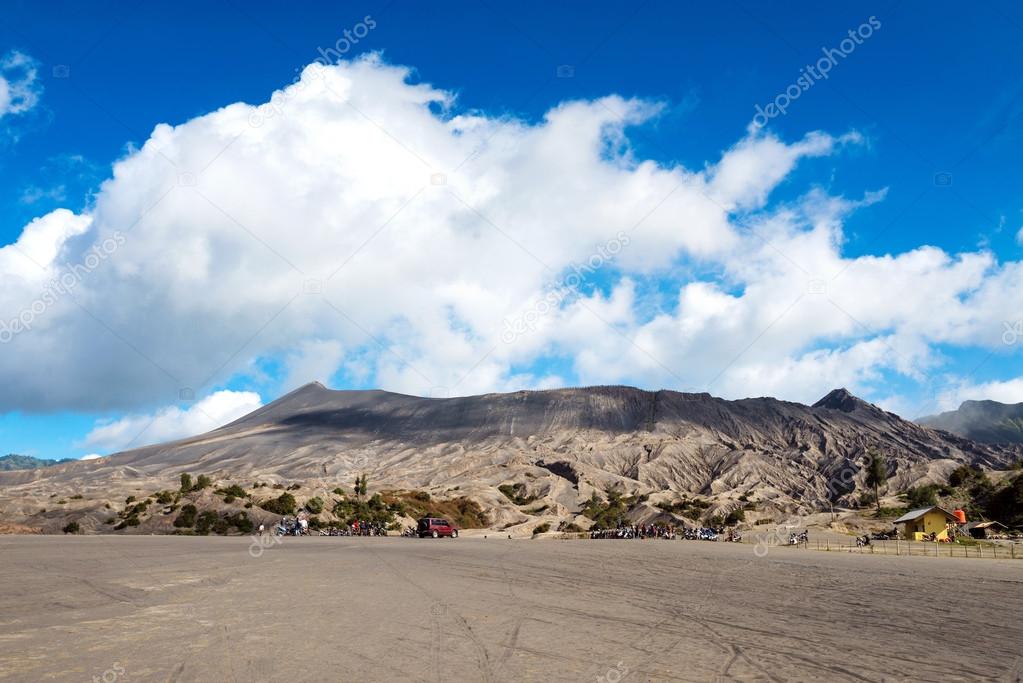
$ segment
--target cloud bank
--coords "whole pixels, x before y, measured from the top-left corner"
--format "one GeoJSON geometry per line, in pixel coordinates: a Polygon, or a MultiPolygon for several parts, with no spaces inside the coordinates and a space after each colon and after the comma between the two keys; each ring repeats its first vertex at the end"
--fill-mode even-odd
{"type": "MultiPolygon", "coordinates": [[[[260,106],[238,102],[175,126],[159,124],[146,142],[120,160],[86,212],[55,211],[28,224],[17,243],[0,249],[0,287],[1,410],[129,410],[173,403],[186,390],[205,397],[233,377],[259,377],[272,360],[282,388],[340,373],[351,382],[422,395],[447,395],[568,384],[621,383],[712,392],[729,398],[765,394],[809,402],[836,385],[868,391],[889,374],[921,381],[942,367],[941,345],[979,346],[1004,353],[1003,322],[1020,317],[1014,302],[1023,280],[1019,262],[1000,263],[987,251],[951,255],[928,245],[900,254],[843,256],[843,221],[884,198],[883,187],[849,199],[808,185],[794,201],[771,200],[801,162],[835,156],[863,141],[856,132],[813,132],[789,142],[754,126],[699,169],[640,159],[629,143],[629,130],[659,116],[659,103],[616,96],[559,103],[537,122],[458,109],[453,94],[412,80],[410,71],[373,56],[328,67],[315,64],[260,106]],[[530,319],[525,331],[508,342],[507,320],[530,319]],[[608,251],[625,234],[628,245],[608,251]]],[[[112,448],[152,413],[99,427],[85,442],[112,448]]],[[[199,428],[200,415],[156,412],[155,418],[199,428]]]]}

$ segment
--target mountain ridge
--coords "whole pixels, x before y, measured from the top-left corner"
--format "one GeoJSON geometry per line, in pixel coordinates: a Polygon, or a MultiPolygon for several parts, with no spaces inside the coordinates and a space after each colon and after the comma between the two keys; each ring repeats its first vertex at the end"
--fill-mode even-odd
{"type": "Polygon", "coordinates": [[[968,400],[961,403],[958,409],[920,418],[915,421],[925,426],[942,430],[983,443],[995,444],[999,443],[1016,444],[1023,444],[1023,403],[1007,404],[992,400],[968,400]]]}
{"type": "Polygon", "coordinates": [[[1020,458],[1023,447],[982,444],[907,421],[837,388],[812,406],[765,397],[727,400],[705,394],[611,386],[509,392],[445,398],[423,398],[379,390],[333,390],[311,382],[217,430],[168,443],[139,448],[92,461],[67,463],[42,470],[0,473],[0,516],[30,518],[32,504],[55,492],[71,494],[147,492],[173,486],[182,472],[205,473],[219,480],[301,482],[328,491],[367,473],[374,489],[421,489],[438,496],[463,495],[476,499],[500,521],[519,519],[523,514],[496,487],[520,483],[536,501],[564,514],[577,512],[586,499],[609,488],[668,501],[695,494],[725,509],[749,503],[787,510],[820,508],[850,502],[864,490],[864,455],[873,448],[886,455],[893,490],[943,480],[959,464],[1002,469],[1020,458]]]}

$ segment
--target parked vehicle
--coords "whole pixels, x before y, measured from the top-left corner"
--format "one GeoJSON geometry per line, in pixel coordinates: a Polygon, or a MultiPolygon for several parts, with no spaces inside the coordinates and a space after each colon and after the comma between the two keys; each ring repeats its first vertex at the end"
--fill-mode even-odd
{"type": "Polygon", "coordinates": [[[448,521],[444,519],[434,518],[423,518],[418,521],[417,531],[420,538],[429,537],[435,538],[444,537],[458,538],[458,530],[448,521]]]}

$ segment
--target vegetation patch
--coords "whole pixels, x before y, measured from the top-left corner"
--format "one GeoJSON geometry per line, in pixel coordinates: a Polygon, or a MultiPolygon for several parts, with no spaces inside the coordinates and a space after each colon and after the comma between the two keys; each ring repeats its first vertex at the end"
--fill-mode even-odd
{"type": "Polygon", "coordinates": [[[537,500],[537,497],[533,495],[527,495],[525,484],[521,483],[513,484],[501,484],[497,489],[516,505],[520,506],[529,504],[537,500]]]}
{"type": "Polygon", "coordinates": [[[297,504],[296,500],[292,494],[285,492],[278,497],[256,503],[263,509],[275,514],[284,515],[291,515],[295,513],[297,508],[297,504]]]}
{"type": "Polygon", "coordinates": [[[463,529],[488,527],[490,523],[489,518],[482,508],[476,501],[464,496],[447,499],[434,499],[425,491],[389,491],[382,494],[382,500],[398,514],[414,518],[433,517],[448,519],[458,527],[463,529]]]}

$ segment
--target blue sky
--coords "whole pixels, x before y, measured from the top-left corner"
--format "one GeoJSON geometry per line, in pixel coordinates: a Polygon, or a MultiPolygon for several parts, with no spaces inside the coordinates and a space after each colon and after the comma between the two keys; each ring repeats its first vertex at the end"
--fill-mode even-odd
{"type": "MultiPolygon", "coordinates": [[[[443,336],[396,304],[377,322],[368,308],[349,335],[289,320],[281,325],[302,334],[255,327],[225,341],[215,336],[176,359],[171,348],[132,335],[132,330],[158,330],[163,341],[201,318],[200,305],[166,329],[133,311],[147,309],[123,289],[127,274],[115,253],[102,276],[85,280],[93,327],[77,329],[62,348],[43,339],[51,327],[30,332],[36,343],[16,362],[50,384],[65,382],[66,371],[52,356],[93,336],[76,367],[98,357],[96,373],[72,380],[87,387],[64,396],[8,373],[9,397],[0,416],[0,450],[60,458],[114,450],[130,442],[119,435],[156,420],[169,438],[202,423],[196,404],[222,391],[226,412],[207,416],[211,421],[273,398],[296,383],[300,368],[338,388],[376,386],[415,393],[456,393],[617,380],[650,388],[698,389],[733,397],[771,393],[810,402],[821,387],[852,383],[857,392],[911,417],[947,407],[981,392],[1016,402],[1023,368],[1016,344],[998,344],[1004,325],[1023,318],[1011,273],[994,273],[1020,260],[1023,211],[1016,171],[1023,141],[1023,59],[1015,48],[1023,37],[1023,9],[1005,1],[971,7],[936,2],[924,13],[900,2],[829,6],[787,3],[686,6],[674,3],[464,3],[440,7],[396,1],[297,9],[276,3],[100,4],[17,2],[8,6],[0,30],[0,54],[28,56],[35,66],[33,107],[0,116],[0,245],[15,244],[30,221],[60,208],[97,217],[80,240],[116,227],[114,196],[144,196],[141,191],[102,187],[116,162],[135,159],[127,178],[149,162],[142,149],[159,123],[181,126],[236,102],[258,106],[369,16],[373,25],[343,56],[350,61],[374,52],[380,64],[408,67],[407,84],[423,83],[455,96],[451,102],[429,104],[441,122],[469,114],[539,132],[549,111],[566,102],[637,98],[660,110],[623,128],[628,152],[605,150],[604,162],[636,166],[642,161],[710,176],[726,152],[742,144],[758,106],[768,105],[818,59],[873,16],[880,27],[768,123],[767,134],[791,147],[815,131],[857,139],[801,156],[753,210],[728,210],[738,233],[789,205],[804,213],[811,191],[864,204],[842,213],[835,251],[858,272],[861,257],[899,256],[930,245],[954,260],[961,254],[984,254],[994,265],[946,293],[965,310],[951,314],[947,303],[920,313],[926,325],[903,311],[876,325],[857,313],[852,327],[774,342],[776,315],[754,318],[737,334],[752,345],[777,343],[777,355],[740,369],[756,350],[724,353],[721,380],[670,359],[674,333],[701,338],[678,303],[680,289],[693,282],[714,283],[719,293],[741,300],[762,282],[725,256],[682,247],[661,264],[612,262],[579,288],[591,314],[607,303],[606,320],[641,350],[618,370],[606,369],[621,355],[591,336],[552,332],[522,351],[492,354],[468,292],[487,288],[440,262],[434,293],[460,287],[445,333],[470,340],[464,357],[439,357],[443,336]],[[830,377],[824,362],[819,383],[760,378],[758,371],[839,349],[858,359],[878,349],[855,346],[875,339],[907,362],[865,361],[857,374],[830,377]],[[183,402],[178,370],[226,346],[224,363],[210,361],[210,381],[183,402]],[[136,353],[176,378],[158,391],[145,389],[148,370],[108,369],[136,353]],[[634,289],[626,315],[610,304],[625,282],[634,289]],[[675,327],[653,325],[659,315],[676,316],[675,327]],[[99,425],[120,429],[88,439],[99,425]],[[256,333],[267,341],[239,345],[256,333]],[[873,191],[884,198],[862,202],[873,191]]],[[[255,159],[277,159],[273,140],[247,133],[216,165],[251,143],[255,159]]],[[[340,286],[333,303],[385,301],[393,292],[340,286]]],[[[404,147],[426,150],[431,142],[393,134],[403,123],[373,124],[404,147]]],[[[175,306],[150,293],[148,315],[173,317],[175,306]]],[[[892,282],[913,289],[935,286],[936,279],[892,275],[892,282]]],[[[277,121],[316,109],[298,96],[277,121]]],[[[854,299],[861,282],[844,275],[832,284],[854,299]]],[[[176,218],[184,235],[207,228],[191,215],[176,218]]],[[[259,229],[248,230],[283,254],[288,244],[259,229]]],[[[132,292],[171,290],[154,275],[132,292]]],[[[468,201],[491,224],[503,210],[468,201]]],[[[564,302],[559,326],[583,329],[564,302]]],[[[550,259],[557,274],[580,253],[550,259]]],[[[527,247],[512,220],[498,227],[527,247]]],[[[502,178],[536,160],[510,160],[502,178]]],[[[168,258],[178,258],[172,239],[163,245],[168,258]]],[[[18,314],[17,300],[5,309],[5,320],[18,314]]],[[[337,186],[338,194],[356,192],[351,182],[337,186]]],[[[154,245],[152,271],[164,267],[154,245]]],[[[70,240],[62,254],[86,244],[70,240]]],[[[247,320],[242,302],[234,324],[247,320]]],[[[206,335],[209,322],[188,334],[206,335]]],[[[894,286],[891,297],[909,296],[894,286]]]]}

